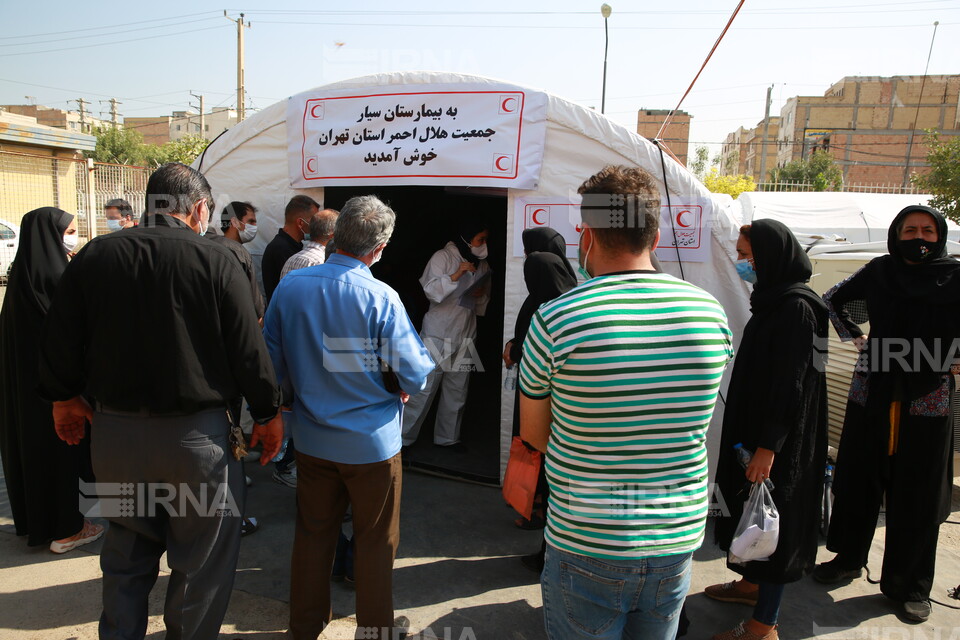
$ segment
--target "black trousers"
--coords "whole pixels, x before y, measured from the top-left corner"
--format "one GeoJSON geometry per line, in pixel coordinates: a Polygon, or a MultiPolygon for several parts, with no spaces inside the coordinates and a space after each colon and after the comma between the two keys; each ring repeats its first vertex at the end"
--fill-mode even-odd
{"type": "Polygon", "coordinates": [[[110,522],[101,554],[103,577],[103,610],[100,622],[101,640],[144,638],[148,619],[148,596],[158,578],[160,556],[165,552],[171,572],[163,611],[168,640],[216,640],[232,591],[240,543],[241,512],[245,487],[239,461],[234,458],[228,443],[229,423],[223,408],[180,417],[146,417],[103,410],[95,413],[92,452],[103,514],[110,522]]]}
{"type": "Polygon", "coordinates": [[[884,420],[869,420],[865,408],[850,403],[838,455],[835,497],[827,544],[828,549],[838,553],[842,563],[852,568],[866,565],[883,497],[886,496],[886,535],[880,590],[890,598],[899,601],[915,601],[929,598],[934,578],[939,527],[947,514],[952,484],[952,435],[949,418],[903,415],[897,449],[893,455],[888,455],[888,435],[884,420]]]}

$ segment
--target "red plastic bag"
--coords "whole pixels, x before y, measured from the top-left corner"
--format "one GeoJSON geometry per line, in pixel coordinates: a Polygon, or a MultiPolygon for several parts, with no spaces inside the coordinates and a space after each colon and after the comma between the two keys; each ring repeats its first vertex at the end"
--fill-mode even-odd
{"type": "Polygon", "coordinates": [[[510,455],[504,478],[502,491],[505,501],[527,520],[531,518],[534,500],[542,459],[541,452],[529,449],[523,442],[519,436],[514,436],[511,444],[510,455]]]}

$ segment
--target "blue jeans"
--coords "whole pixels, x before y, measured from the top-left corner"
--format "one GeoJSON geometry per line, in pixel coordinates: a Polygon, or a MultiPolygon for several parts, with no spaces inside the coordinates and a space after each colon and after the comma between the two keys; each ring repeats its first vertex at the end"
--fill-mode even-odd
{"type": "Polygon", "coordinates": [[[541,579],[546,631],[549,640],[597,639],[674,640],[681,610],[690,582],[692,553],[623,560],[599,559],[566,552],[548,545],[541,579]]]}
{"type": "Polygon", "coordinates": [[[785,585],[761,582],[757,584],[759,589],[758,601],[754,609],[753,618],[759,622],[768,625],[773,625],[777,624],[779,612],[785,585]]]}

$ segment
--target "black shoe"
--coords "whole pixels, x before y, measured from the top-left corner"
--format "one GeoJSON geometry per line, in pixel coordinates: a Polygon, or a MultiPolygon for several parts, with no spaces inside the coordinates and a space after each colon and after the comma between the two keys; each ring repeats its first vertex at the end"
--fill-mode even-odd
{"type": "Polygon", "coordinates": [[[542,573],[544,565],[544,556],[540,553],[535,553],[521,556],[520,560],[524,567],[538,574],[542,573]]]}
{"type": "Polygon", "coordinates": [[[860,578],[862,574],[862,568],[850,568],[839,563],[837,557],[830,561],[819,565],[813,570],[813,578],[818,582],[824,584],[835,584],[860,578]]]}
{"type": "Polygon", "coordinates": [[[927,620],[931,614],[932,608],[931,603],[929,599],[915,601],[908,601],[903,603],[904,612],[904,616],[907,620],[915,622],[923,622],[927,620]]]}

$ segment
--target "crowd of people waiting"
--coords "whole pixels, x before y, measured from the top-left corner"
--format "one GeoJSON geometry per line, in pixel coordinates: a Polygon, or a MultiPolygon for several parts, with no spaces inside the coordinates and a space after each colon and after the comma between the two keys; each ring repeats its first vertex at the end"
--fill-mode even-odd
{"type": "MultiPolygon", "coordinates": [[[[424,342],[472,339],[490,294],[485,229],[469,222],[430,260],[420,281],[431,307],[418,334],[395,291],[371,275],[395,228],[395,212],[374,196],[353,197],[337,212],[299,194],[287,206],[283,225],[262,256],[263,300],[245,243],[256,237],[257,209],[248,202],[230,202],[220,213],[221,234],[205,237],[215,207],[207,179],[189,167],[171,162],[148,180],[145,215],[137,224],[126,201],[108,202],[110,232],[77,250],[77,223],[69,213],[49,207],[28,212],[0,316],[0,451],[17,534],[60,554],[104,536],[102,638],[143,638],[147,625],[147,599],[165,552],[171,572],[163,616],[169,632],[183,638],[216,638],[230,597],[242,533],[256,530],[256,520],[243,517],[245,443],[240,414],[253,417],[249,447],[261,446],[259,464],[275,463],[274,480],[296,489],[297,513],[291,563],[290,632],[294,638],[317,638],[332,619],[330,579],[349,548],[356,585],[357,638],[403,637],[410,622],[394,615],[391,574],[399,540],[402,447],[415,439],[435,393],[442,394],[434,434],[436,445],[457,446],[467,379],[434,359],[424,342]],[[181,513],[110,513],[108,528],[85,519],[78,506],[77,480],[125,484],[165,483],[218,496],[218,509],[207,512],[190,501],[181,513]],[[355,538],[344,541],[341,524],[350,508],[355,538]],[[133,342],[118,331],[119,319],[144,339],[133,342]]],[[[524,232],[526,299],[502,360],[519,368],[515,428],[528,446],[546,453],[534,516],[545,529],[542,548],[523,562],[541,573],[545,628],[549,638],[675,638],[691,578],[692,554],[703,543],[709,499],[706,435],[734,341],[722,307],[710,294],[661,270],[652,250],[659,244],[660,197],[657,182],[642,169],[608,166],[581,184],[580,286],[557,231],[540,229],[524,232]]],[[[957,339],[960,310],[960,263],[946,255],[946,220],[932,207],[910,206],[890,226],[888,250],[821,298],[810,289],[811,262],[787,226],[763,219],[740,229],[733,268],[752,286],[750,319],[744,329],[727,394],[716,480],[728,510],[715,524],[717,544],[728,550],[750,486],[769,480],[781,520],[779,545],[769,560],[727,564],[743,578],[705,589],[710,599],[754,605],[752,618],[714,639],[775,640],[784,587],[810,573],[823,584],[857,578],[865,566],[882,498],[886,498],[886,542],[881,589],[912,622],[928,619],[939,525],[949,512],[952,471],[950,404],[956,360],[890,358],[891,339],[934,354],[957,339]],[[825,346],[829,324],[861,350],[848,401],[834,487],[836,501],[827,544],[837,558],[815,567],[827,440],[825,346]],[[744,471],[734,444],[753,453],[744,471]],[[870,319],[870,337],[857,325],[870,319]]]]}

